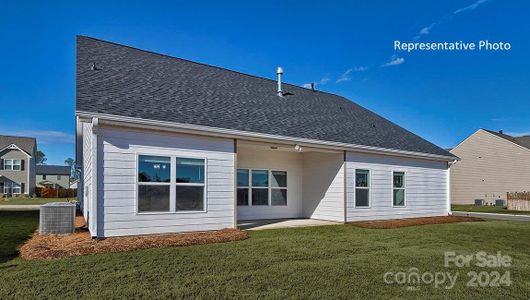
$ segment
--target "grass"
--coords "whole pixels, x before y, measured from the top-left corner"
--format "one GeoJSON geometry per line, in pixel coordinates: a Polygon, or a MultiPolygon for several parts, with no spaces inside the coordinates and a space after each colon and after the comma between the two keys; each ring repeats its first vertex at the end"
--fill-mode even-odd
{"type": "Polygon", "coordinates": [[[18,249],[19,245],[29,238],[33,232],[34,232],[38,225],[39,211],[22,211],[16,212],[0,211],[0,263],[5,262],[17,256],[18,254],[18,249]]]}
{"type": "Polygon", "coordinates": [[[530,211],[523,211],[509,210],[505,207],[493,206],[484,206],[464,205],[451,205],[452,212],[453,211],[478,212],[489,213],[491,213],[512,214],[519,215],[530,215],[530,211]]]}
{"type": "Polygon", "coordinates": [[[0,205],[42,205],[51,202],[66,202],[70,200],[75,200],[75,198],[33,198],[25,197],[27,198],[19,197],[15,197],[13,198],[0,198],[0,205]]]}
{"type": "MultiPolygon", "coordinates": [[[[50,261],[26,261],[16,258],[0,264],[0,299],[23,298],[136,298],[347,298],[436,298],[471,299],[513,298],[528,299],[530,292],[530,222],[487,221],[483,222],[417,226],[395,229],[367,229],[344,225],[252,231],[248,240],[236,242],[175,248],[167,248],[69,258],[50,261]],[[460,272],[454,289],[436,288],[432,285],[422,285],[415,291],[404,286],[384,284],[383,275],[389,271],[406,271],[415,266],[421,272],[460,272]],[[444,251],[455,251],[460,254],[472,254],[482,250],[494,254],[498,251],[513,258],[512,267],[497,269],[443,267],[444,251]],[[465,285],[468,280],[467,273],[471,270],[482,271],[487,270],[510,271],[513,284],[509,287],[470,288],[465,285]]],[[[27,213],[14,213],[10,216],[4,213],[0,217],[0,233],[3,239],[14,228],[21,230],[19,238],[6,240],[12,250],[36,225],[36,219],[30,222],[27,213]]],[[[9,258],[14,254],[8,251],[9,258]]]]}

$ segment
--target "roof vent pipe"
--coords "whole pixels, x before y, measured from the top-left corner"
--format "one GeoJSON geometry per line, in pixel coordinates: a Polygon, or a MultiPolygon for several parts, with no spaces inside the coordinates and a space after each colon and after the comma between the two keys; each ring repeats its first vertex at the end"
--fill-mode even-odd
{"type": "Polygon", "coordinates": [[[278,96],[283,97],[282,84],[282,80],[283,70],[280,66],[279,68],[278,66],[277,71],[278,81],[277,79],[278,88],[277,92],[278,96]]]}
{"type": "Polygon", "coordinates": [[[312,82],[311,85],[311,89],[312,91],[316,91],[315,87],[315,83],[312,82]]]}

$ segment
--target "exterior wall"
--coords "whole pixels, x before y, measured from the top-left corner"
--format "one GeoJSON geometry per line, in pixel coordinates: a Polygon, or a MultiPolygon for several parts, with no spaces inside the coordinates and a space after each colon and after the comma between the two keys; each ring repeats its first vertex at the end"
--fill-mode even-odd
{"type": "Polygon", "coordinates": [[[450,152],[462,159],[451,167],[451,200],[453,204],[474,204],[474,199],[484,199],[489,202],[494,202],[495,199],[506,199],[506,192],[525,191],[530,190],[530,150],[524,148],[504,139],[482,130],[478,130],[450,152]]]}
{"type": "Polygon", "coordinates": [[[100,126],[98,130],[98,161],[98,185],[100,189],[98,208],[98,232],[103,232],[103,236],[113,236],[214,230],[235,227],[234,177],[235,163],[234,144],[232,139],[211,138],[191,135],[163,133],[151,130],[145,131],[114,127],[100,126]],[[138,153],[145,154],[206,158],[206,192],[207,196],[206,205],[206,212],[176,212],[154,213],[137,213],[136,206],[137,185],[136,180],[137,173],[136,158],[138,153]]]}
{"type": "Polygon", "coordinates": [[[450,210],[448,197],[449,177],[447,163],[443,162],[387,156],[348,152],[346,160],[347,186],[347,220],[352,221],[386,219],[408,218],[447,215],[450,210]],[[355,208],[355,169],[365,169],[370,170],[371,181],[370,186],[370,208],[355,208]],[[405,171],[406,198],[404,207],[393,207],[393,171],[405,171]]]}
{"type": "Polygon", "coordinates": [[[252,147],[246,147],[240,146],[237,150],[237,164],[238,168],[248,168],[274,170],[287,172],[287,206],[237,206],[237,213],[238,220],[270,219],[293,218],[299,218],[303,217],[302,204],[302,175],[303,171],[302,166],[302,155],[297,152],[291,152],[276,150],[268,150],[252,147]]]}
{"type": "MultiPolygon", "coordinates": [[[[69,175],[55,175],[46,174],[46,180],[52,183],[54,183],[60,186],[61,188],[68,189],[70,185],[69,175]],[[62,179],[58,179],[58,176],[62,177],[60,178],[62,179]]],[[[36,185],[40,187],[43,187],[38,183],[44,181],[43,174],[39,174],[37,175],[36,176],[36,185]]]]}
{"type": "Polygon", "coordinates": [[[34,158],[30,158],[23,152],[17,149],[6,149],[0,153],[0,159],[19,159],[24,161],[24,170],[0,170],[0,175],[5,177],[1,180],[4,182],[15,182],[19,184],[24,183],[25,187],[24,186],[25,191],[22,192],[25,194],[32,195],[34,191],[35,183],[35,175],[34,158]]]}
{"type": "Polygon", "coordinates": [[[336,221],[341,222],[345,221],[344,189],[345,179],[344,175],[345,170],[343,153],[329,153],[309,152],[303,154],[303,216],[307,218],[336,221]]]}

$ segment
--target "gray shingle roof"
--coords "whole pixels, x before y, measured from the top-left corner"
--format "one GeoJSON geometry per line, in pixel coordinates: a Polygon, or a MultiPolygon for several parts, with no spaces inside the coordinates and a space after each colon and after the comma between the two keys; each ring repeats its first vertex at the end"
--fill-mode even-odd
{"type": "Polygon", "coordinates": [[[14,144],[28,154],[32,156],[33,156],[36,150],[36,139],[32,137],[9,136],[1,135],[0,136],[0,149],[2,149],[12,144],[14,144]]]}
{"type": "Polygon", "coordinates": [[[530,137],[528,134],[527,136],[513,137],[513,136],[491,130],[483,129],[484,130],[490,133],[507,140],[525,148],[530,149],[530,137]]]}
{"type": "Polygon", "coordinates": [[[276,95],[276,81],[155,53],[87,37],[77,36],[77,76],[76,111],[108,114],[145,119],[207,126],[251,132],[385,148],[448,156],[452,154],[345,98],[332,94],[308,89],[284,83],[285,98],[276,95]],[[91,67],[95,62],[95,70],[91,67]]]}
{"type": "Polygon", "coordinates": [[[41,175],[68,175],[68,177],[71,173],[71,170],[69,166],[51,165],[37,165],[36,168],[36,174],[41,175]]]}

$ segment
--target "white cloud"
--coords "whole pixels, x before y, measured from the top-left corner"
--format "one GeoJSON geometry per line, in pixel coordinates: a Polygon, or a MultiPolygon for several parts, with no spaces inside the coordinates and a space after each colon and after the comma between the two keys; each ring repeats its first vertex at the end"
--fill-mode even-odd
{"type": "Polygon", "coordinates": [[[301,86],[304,88],[310,89],[311,87],[311,83],[306,83],[301,86]]]}
{"type": "Polygon", "coordinates": [[[66,132],[49,130],[16,130],[12,131],[2,131],[2,134],[18,136],[35,137],[37,141],[37,144],[73,144],[75,140],[75,136],[66,132]]]}
{"type": "Polygon", "coordinates": [[[530,136],[530,132],[504,132],[505,134],[515,137],[530,136]]]}
{"type": "Polygon", "coordinates": [[[422,36],[430,34],[432,30],[434,27],[452,20],[454,16],[464,12],[473,10],[490,0],[478,0],[472,4],[465,7],[460,8],[456,10],[451,14],[446,15],[438,21],[432,23],[428,26],[427,27],[423,27],[415,37],[414,39],[418,40],[422,36]]]}
{"type": "Polygon", "coordinates": [[[357,72],[361,72],[369,70],[367,69],[369,68],[364,66],[361,66],[353,68],[353,71],[357,72]]]}
{"type": "Polygon", "coordinates": [[[351,80],[351,76],[350,75],[353,70],[353,68],[351,68],[342,73],[341,75],[336,82],[338,83],[340,82],[347,81],[351,80]]]}
{"type": "Polygon", "coordinates": [[[402,57],[399,57],[395,55],[393,55],[390,60],[390,61],[380,66],[383,67],[395,66],[403,64],[405,61],[406,60],[402,57]]]}
{"type": "Polygon", "coordinates": [[[452,13],[454,14],[458,14],[467,11],[476,9],[476,8],[485,3],[489,1],[490,0],[479,0],[470,5],[456,10],[452,13]]]}

